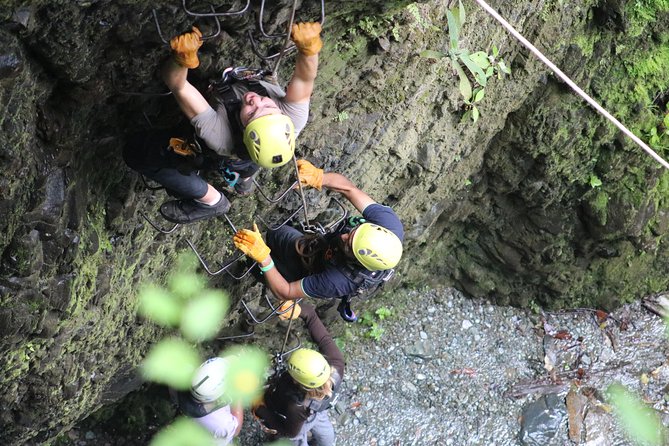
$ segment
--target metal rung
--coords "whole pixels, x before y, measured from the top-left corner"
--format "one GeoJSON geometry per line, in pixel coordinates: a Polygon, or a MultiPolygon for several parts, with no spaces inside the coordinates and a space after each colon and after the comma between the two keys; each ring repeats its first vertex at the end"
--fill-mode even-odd
{"type": "Polygon", "coordinates": [[[251,325],[252,331],[249,333],[247,333],[239,335],[228,336],[218,337],[215,339],[219,340],[224,341],[243,338],[250,337],[254,335],[255,333],[255,325],[251,325]]]}
{"type": "Polygon", "coordinates": [[[287,219],[278,225],[276,226],[270,226],[262,217],[258,216],[257,215],[256,219],[261,222],[261,224],[265,226],[268,230],[273,231],[277,230],[282,227],[288,223],[303,209],[303,208],[302,204],[297,210],[292,213],[287,219]]]}
{"type": "Polygon", "coordinates": [[[150,186],[147,181],[145,176],[142,174],[140,174],[140,177],[144,185],[147,189],[153,191],[166,189],[162,186],[150,186]]]}
{"type": "Polygon", "coordinates": [[[297,341],[297,345],[294,347],[289,349],[281,354],[277,354],[277,355],[280,359],[279,365],[281,363],[282,363],[284,357],[297,350],[301,348],[302,344],[300,339],[293,331],[289,334],[294,337],[297,341]]]}
{"type": "Polygon", "coordinates": [[[263,190],[260,185],[254,177],[253,181],[258,191],[264,199],[270,203],[276,203],[280,201],[292,190],[297,186],[297,181],[293,182],[288,188],[275,198],[269,198],[267,194],[263,190]]]}
{"type": "Polygon", "coordinates": [[[170,91],[158,93],[150,92],[134,92],[122,90],[117,86],[116,81],[116,77],[112,69],[110,72],[110,78],[112,87],[117,93],[125,95],[134,96],[148,97],[161,96],[168,96],[173,93],[170,91]]]}
{"type": "MultiPolygon", "coordinates": [[[[191,249],[195,254],[202,266],[209,275],[215,276],[222,273],[227,271],[232,265],[245,258],[245,255],[242,253],[228,262],[224,264],[221,268],[213,272],[209,267],[207,263],[200,254],[193,244],[189,239],[185,239],[186,242],[191,249]]],[[[255,262],[250,269],[239,278],[244,277],[255,265],[255,262]]]]}
{"type": "Polygon", "coordinates": [[[244,8],[238,11],[229,11],[221,13],[215,13],[215,7],[211,6],[213,13],[201,13],[193,12],[188,10],[186,4],[186,0],[182,0],[182,5],[185,12],[189,15],[199,17],[210,17],[229,16],[240,15],[247,11],[250,4],[250,0],[248,0],[244,8]]]}
{"type": "MultiPolygon", "coordinates": [[[[213,34],[201,37],[201,40],[204,41],[215,38],[220,34],[221,30],[220,22],[217,16],[223,14],[219,13],[215,13],[214,7],[211,5],[212,13],[201,15],[203,14],[195,14],[197,13],[190,14],[185,8],[185,0],[184,1],[184,10],[191,15],[198,16],[214,17],[216,24],[217,31],[213,34]]],[[[158,17],[156,9],[152,9],[152,12],[157,31],[162,42],[166,44],[170,44],[170,41],[164,37],[160,26],[158,17]]]]}
{"type": "Polygon", "coordinates": [[[170,234],[176,230],[179,226],[179,224],[174,224],[174,225],[171,229],[167,230],[162,228],[158,226],[151,220],[141,211],[139,211],[139,214],[157,231],[164,234],[170,234]]]}
{"type": "Polygon", "coordinates": [[[289,306],[286,310],[279,311],[279,307],[274,307],[269,300],[266,294],[265,298],[269,305],[271,309],[269,314],[262,318],[257,317],[251,310],[246,302],[242,298],[240,300],[245,310],[251,318],[255,324],[263,324],[273,316],[276,315],[281,315],[287,313],[288,311],[292,311],[294,305],[300,302],[303,299],[298,299],[293,301],[293,305],[289,306]]]}
{"type": "MultiPolygon", "coordinates": [[[[252,49],[255,54],[264,61],[268,61],[273,59],[278,58],[287,52],[295,49],[295,45],[288,45],[290,30],[290,28],[287,33],[279,34],[266,34],[263,23],[264,19],[265,0],[261,0],[260,9],[258,17],[258,29],[261,33],[261,37],[267,39],[285,39],[282,50],[274,54],[266,55],[261,54],[258,48],[258,44],[249,30],[248,35],[251,42],[252,49]]],[[[323,26],[325,22],[325,0],[321,0],[321,18],[320,22],[323,26]]],[[[296,2],[294,2],[292,11],[291,13],[290,26],[292,26],[295,13],[296,2]]],[[[277,62],[274,72],[278,69],[279,60],[277,62]]]]}

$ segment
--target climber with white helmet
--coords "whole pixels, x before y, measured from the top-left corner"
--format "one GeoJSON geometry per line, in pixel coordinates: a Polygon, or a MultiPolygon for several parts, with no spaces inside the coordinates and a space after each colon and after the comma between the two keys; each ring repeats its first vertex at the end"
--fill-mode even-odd
{"type": "Polygon", "coordinates": [[[164,218],[175,223],[189,223],[227,213],[231,204],[224,195],[201,177],[199,171],[213,170],[221,173],[231,187],[240,195],[250,194],[254,188],[253,180],[259,167],[272,168],[284,165],[292,159],[295,148],[295,140],[307,122],[310,102],[318,67],[318,55],[322,46],[320,22],[296,23],[292,28],[291,37],[298,50],[294,71],[285,92],[280,87],[259,78],[249,81],[244,67],[224,71],[222,80],[211,96],[212,105],[187,79],[188,71],[199,66],[198,51],[203,42],[201,32],[195,27],[190,31],[173,38],[170,43],[174,54],[163,67],[163,79],[195,131],[196,138],[170,137],[163,133],[156,143],[156,135],[133,138],[124,150],[124,158],[129,166],[165,187],[167,191],[178,199],[165,202],[159,209],[164,218]]]}
{"type": "Polygon", "coordinates": [[[227,358],[213,357],[204,362],[198,369],[193,377],[190,391],[178,392],[173,395],[181,411],[208,430],[214,437],[216,446],[224,446],[230,444],[235,436],[239,434],[243,421],[243,409],[241,405],[232,403],[226,396],[226,377],[229,365],[227,358]]]}
{"type": "Polygon", "coordinates": [[[234,236],[234,244],[249,257],[258,263],[268,285],[274,295],[283,300],[292,300],[306,297],[327,299],[332,298],[342,299],[339,312],[346,321],[355,321],[356,317],[348,305],[348,300],[362,288],[373,286],[398,264],[402,254],[403,226],[395,212],[389,207],[378,204],[343,175],[317,168],[307,160],[298,160],[299,178],[301,185],[340,192],[363,216],[350,219],[330,233],[323,235],[310,234],[306,235],[288,224],[267,233],[267,244],[255,226],[254,230],[242,229],[234,236]]]}

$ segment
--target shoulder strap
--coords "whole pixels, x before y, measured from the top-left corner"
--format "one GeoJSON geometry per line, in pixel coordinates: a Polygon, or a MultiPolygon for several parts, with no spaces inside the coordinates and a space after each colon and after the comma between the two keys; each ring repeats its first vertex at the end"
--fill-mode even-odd
{"type": "Polygon", "coordinates": [[[331,396],[321,400],[311,399],[306,399],[306,406],[312,414],[324,411],[334,407],[338,400],[340,395],[339,391],[341,386],[342,381],[342,377],[340,377],[338,372],[335,369],[335,373],[333,375],[334,384],[333,388],[333,392],[331,396]]]}

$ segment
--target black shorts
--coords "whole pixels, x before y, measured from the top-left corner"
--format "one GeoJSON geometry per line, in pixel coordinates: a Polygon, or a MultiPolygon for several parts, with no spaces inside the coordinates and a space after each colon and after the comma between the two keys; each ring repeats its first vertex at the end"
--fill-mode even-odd
{"type": "Polygon", "coordinates": [[[179,198],[192,199],[202,198],[207,192],[208,184],[199,173],[208,170],[218,170],[227,167],[230,171],[239,173],[241,178],[248,178],[258,171],[259,167],[250,160],[226,159],[219,161],[193,161],[188,158],[181,156],[167,149],[171,138],[179,134],[171,130],[159,130],[161,131],[144,132],[132,135],[123,150],[123,156],[127,165],[141,174],[165,187],[168,193],[179,198]]]}

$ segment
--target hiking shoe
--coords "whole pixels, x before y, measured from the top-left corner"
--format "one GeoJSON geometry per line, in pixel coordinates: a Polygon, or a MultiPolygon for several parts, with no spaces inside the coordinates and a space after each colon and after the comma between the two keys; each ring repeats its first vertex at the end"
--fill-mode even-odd
{"type": "Polygon", "coordinates": [[[239,195],[244,196],[249,195],[255,191],[255,185],[253,181],[255,175],[252,176],[245,178],[239,178],[234,187],[235,192],[239,195]]]}
{"type": "Polygon", "coordinates": [[[355,322],[358,320],[357,316],[354,311],[350,307],[350,303],[347,299],[342,299],[337,309],[342,318],[346,322],[355,322]]]}
{"type": "Polygon", "coordinates": [[[171,222],[181,224],[191,223],[212,217],[224,215],[229,211],[231,204],[225,196],[221,193],[221,198],[216,205],[210,206],[196,201],[192,199],[186,199],[174,200],[163,203],[160,208],[160,212],[165,219],[171,222]]]}

